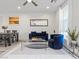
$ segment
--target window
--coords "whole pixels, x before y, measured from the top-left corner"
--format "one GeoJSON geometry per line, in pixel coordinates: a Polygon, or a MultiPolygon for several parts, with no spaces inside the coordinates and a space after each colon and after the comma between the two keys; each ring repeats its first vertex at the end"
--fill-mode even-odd
{"type": "Polygon", "coordinates": [[[68,5],[63,6],[65,7],[59,9],[59,29],[60,33],[64,34],[66,38],[67,32],[66,32],[68,29],[68,5]]]}

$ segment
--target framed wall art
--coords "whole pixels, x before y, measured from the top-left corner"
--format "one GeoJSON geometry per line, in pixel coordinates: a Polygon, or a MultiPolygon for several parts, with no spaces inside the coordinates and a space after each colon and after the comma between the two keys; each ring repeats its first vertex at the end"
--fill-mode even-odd
{"type": "Polygon", "coordinates": [[[30,19],[30,26],[48,26],[48,19],[30,19]]]}
{"type": "Polygon", "coordinates": [[[17,16],[13,17],[15,16],[11,17],[9,17],[9,24],[19,24],[19,17],[17,16]]]}

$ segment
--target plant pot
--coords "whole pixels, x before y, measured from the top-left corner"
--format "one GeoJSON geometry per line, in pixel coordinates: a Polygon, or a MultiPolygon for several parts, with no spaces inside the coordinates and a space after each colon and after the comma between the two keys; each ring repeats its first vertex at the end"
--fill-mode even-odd
{"type": "Polygon", "coordinates": [[[72,39],[71,43],[73,44],[71,44],[73,48],[73,53],[75,53],[75,49],[76,47],[77,41],[73,41],[72,39]]]}
{"type": "Polygon", "coordinates": [[[77,41],[72,41],[72,44],[75,44],[73,45],[77,44],[77,41]]]}

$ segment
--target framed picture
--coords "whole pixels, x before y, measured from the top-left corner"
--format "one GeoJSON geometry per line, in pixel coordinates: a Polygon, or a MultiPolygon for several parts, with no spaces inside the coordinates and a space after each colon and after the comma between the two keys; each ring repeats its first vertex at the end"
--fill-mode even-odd
{"type": "Polygon", "coordinates": [[[48,19],[30,19],[30,26],[48,26],[48,19]]]}
{"type": "Polygon", "coordinates": [[[9,17],[9,24],[19,24],[19,17],[17,16],[13,17],[9,17]]]}

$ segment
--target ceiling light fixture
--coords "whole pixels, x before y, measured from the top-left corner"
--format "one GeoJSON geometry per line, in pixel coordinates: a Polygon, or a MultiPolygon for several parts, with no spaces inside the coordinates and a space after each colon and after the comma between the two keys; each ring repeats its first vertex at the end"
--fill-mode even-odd
{"type": "Polygon", "coordinates": [[[18,5],[18,9],[21,9],[20,5],[19,7],[18,5]]]}
{"type": "Polygon", "coordinates": [[[46,8],[49,9],[48,5],[46,8]]]}
{"type": "Polygon", "coordinates": [[[26,0],[30,3],[32,0],[26,0]]]}

